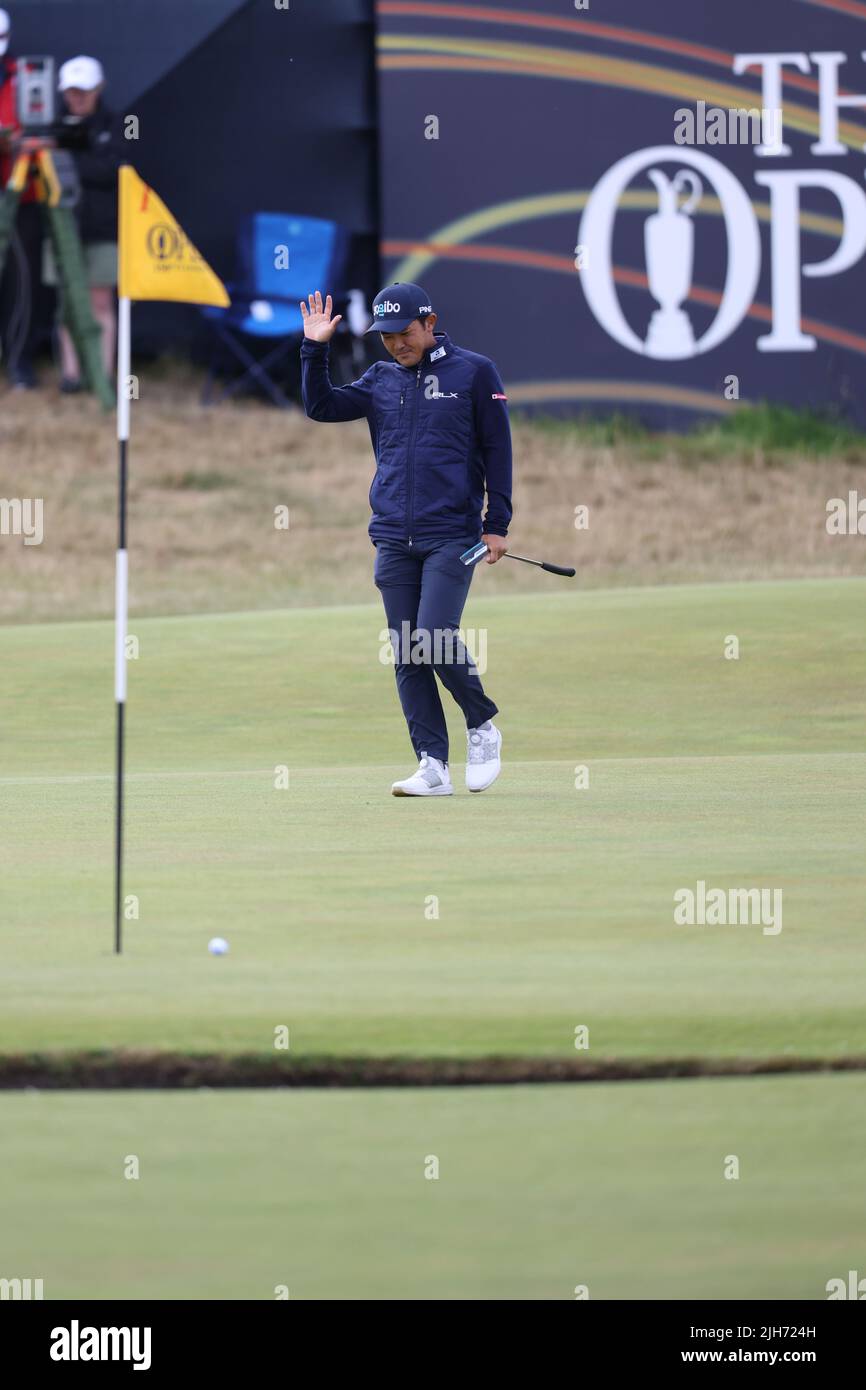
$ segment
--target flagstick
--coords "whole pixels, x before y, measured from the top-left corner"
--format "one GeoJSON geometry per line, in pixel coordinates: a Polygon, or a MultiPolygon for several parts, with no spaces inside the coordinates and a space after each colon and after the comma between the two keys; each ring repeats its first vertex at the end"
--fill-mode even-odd
{"type": "Polygon", "coordinates": [[[229,306],[230,300],[224,285],[186,239],[179,225],[157,195],[141,180],[131,165],[122,164],[118,171],[118,261],[117,430],[119,457],[119,534],[116,561],[115,638],[116,766],[115,879],[115,954],[122,953],[125,714],[127,683],[126,645],[128,608],[127,513],[128,470],[127,450],[130,430],[130,405],[128,387],[131,370],[131,301],[166,298],[187,303],[229,306]],[[172,233],[175,248],[162,268],[175,276],[167,288],[162,275],[155,276],[149,236],[159,228],[172,233]],[[177,293],[177,275],[182,274],[184,292],[177,293]]]}
{"type": "Polygon", "coordinates": [[[122,880],[125,711],[127,680],[126,647],[128,601],[127,524],[127,449],[129,437],[130,409],[127,386],[131,368],[131,300],[127,297],[120,297],[118,311],[117,378],[117,430],[119,457],[118,544],[116,559],[115,624],[116,768],[115,883],[115,954],[122,953],[122,880]]]}

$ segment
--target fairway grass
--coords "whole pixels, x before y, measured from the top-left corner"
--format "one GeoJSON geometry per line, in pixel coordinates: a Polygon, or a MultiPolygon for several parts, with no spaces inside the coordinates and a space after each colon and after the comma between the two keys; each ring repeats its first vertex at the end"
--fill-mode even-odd
{"type": "MultiPolygon", "coordinates": [[[[574,1056],[575,1028],[589,1028],[589,1057],[804,1055],[834,1057],[866,1052],[862,965],[866,800],[863,640],[866,582],[854,579],[590,593],[554,591],[470,602],[464,627],[487,630],[488,688],[501,707],[505,764],[501,780],[481,798],[462,788],[463,734],[449,707],[457,796],[429,802],[391,799],[388,785],[413,763],[389,671],[378,659],[383,618],[377,606],[130,621],[141,651],[130,667],[126,893],[139,899],[121,960],[112,957],[112,628],[107,622],[0,629],[6,700],[0,814],[4,861],[0,888],[0,1052],[105,1047],[273,1052],[275,1028],[287,1026],[295,1055],[574,1056]],[[674,893],[701,880],[711,887],[781,889],[784,928],[775,936],[753,926],[675,926],[674,893]],[[231,954],[212,959],[207,941],[227,937],[231,954]],[[739,660],[724,660],[724,642],[738,637],[739,660]],[[576,767],[588,768],[589,787],[575,789],[576,767]],[[288,768],[288,790],[275,789],[276,769],[288,768]]],[[[854,1087],[854,1078],[809,1082],[854,1087]]]]}
{"type": "Polygon", "coordinates": [[[576,1286],[586,1285],[590,1299],[826,1299],[826,1281],[862,1267],[862,1176],[866,1145],[866,1077],[829,1076],[430,1091],[24,1094],[0,1096],[2,1274],[43,1279],[45,1299],[273,1299],[280,1285],[292,1300],[574,1299],[576,1286]],[[138,1160],[138,1178],[126,1179],[132,1155],[138,1160]]]}

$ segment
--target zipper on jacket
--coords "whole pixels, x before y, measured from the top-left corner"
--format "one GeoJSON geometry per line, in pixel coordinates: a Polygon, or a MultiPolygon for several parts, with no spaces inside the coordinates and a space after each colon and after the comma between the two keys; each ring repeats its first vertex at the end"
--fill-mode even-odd
{"type": "MultiPolygon", "coordinates": [[[[405,392],[405,388],[401,390],[400,399],[400,423],[402,426],[402,413],[404,404],[405,392]]],[[[412,544],[412,538],[410,534],[408,538],[408,545],[411,550],[412,544]]]]}
{"type": "MultiPolygon", "coordinates": [[[[400,394],[400,424],[403,424],[403,399],[405,399],[406,393],[406,388],[403,388],[403,390],[400,394]]],[[[409,537],[409,548],[411,551],[411,537],[409,537]]]]}
{"type": "MultiPolygon", "coordinates": [[[[411,529],[413,522],[414,488],[414,443],[417,430],[418,408],[418,398],[416,394],[414,409],[414,413],[407,456],[409,489],[408,522],[407,530],[409,546],[411,547],[412,543],[411,529]]],[[[421,365],[420,362],[416,373],[416,392],[420,385],[421,365]]]]}

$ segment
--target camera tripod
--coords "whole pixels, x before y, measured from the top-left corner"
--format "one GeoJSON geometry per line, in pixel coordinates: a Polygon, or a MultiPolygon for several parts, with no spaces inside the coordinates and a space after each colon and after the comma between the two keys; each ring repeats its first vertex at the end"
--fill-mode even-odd
{"type": "Polygon", "coordinates": [[[100,352],[100,330],[91,310],[83,252],[73,211],[80,192],[75,165],[69,152],[57,149],[52,141],[41,135],[24,135],[14,139],[11,175],[0,199],[0,275],[3,270],[21,196],[31,178],[35,181],[38,201],[42,203],[54,249],[62,291],[64,318],[71,335],[89,387],[107,410],[114,406],[114,392],[103,367],[100,352]]]}

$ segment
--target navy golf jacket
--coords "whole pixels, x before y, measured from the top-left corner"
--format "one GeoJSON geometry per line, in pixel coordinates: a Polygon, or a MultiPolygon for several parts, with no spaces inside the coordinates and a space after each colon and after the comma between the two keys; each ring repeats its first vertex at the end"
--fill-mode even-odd
{"type": "Polygon", "coordinates": [[[333,387],[328,373],[328,345],[304,339],[301,347],[303,400],[307,416],[318,421],[345,421],[366,417],[378,466],[368,498],[373,513],[369,528],[370,538],[419,541],[479,536],[482,532],[506,536],[511,516],[511,440],[504,389],[495,365],[487,358],[454,345],[446,334],[436,333],[436,344],[415,367],[405,367],[394,361],[376,362],[357,380],[346,387],[333,387]],[[485,487],[489,506],[482,524],[485,487]]]}

